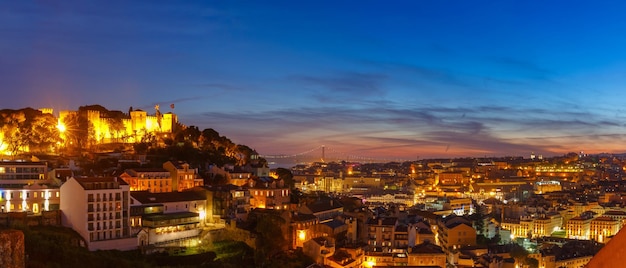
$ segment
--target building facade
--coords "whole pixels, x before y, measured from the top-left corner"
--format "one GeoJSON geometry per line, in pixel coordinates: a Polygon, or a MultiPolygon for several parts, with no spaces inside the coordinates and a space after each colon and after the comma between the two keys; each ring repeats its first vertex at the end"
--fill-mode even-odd
{"type": "Polygon", "coordinates": [[[130,234],[129,215],[130,206],[129,199],[129,187],[123,180],[116,178],[71,178],[60,187],[60,206],[62,213],[62,222],[63,226],[71,228],[81,235],[86,242],[89,250],[107,250],[112,249],[129,250],[137,248],[137,239],[130,234]]]}
{"type": "Polygon", "coordinates": [[[139,246],[154,245],[159,245],[197,238],[205,224],[207,203],[206,194],[198,191],[172,192],[160,193],[143,192],[131,192],[132,226],[134,230],[140,230],[137,234],[139,246]]]}
{"type": "Polygon", "coordinates": [[[21,188],[26,185],[41,184],[49,184],[50,182],[47,177],[48,171],[48,166],[46,162],[28,161],[0,161],[0,187],[11,188],[21,188]]]}
{"type": "Polygon", "coordinates": [[[147,191],[157,193],[168,192],[172,192],[173,186],[173,180],[169,170],[158,168],[137,168],[135,169],[128,169],[120,175],[120,178],[126,182],[129,186],[131,191],[147,191]]]}
{"type": "Polygon", "coordinates": [[[169,161],[163,164],[164,169],[170,172],[170,176],[172,179],[172,191],[183,191],[198,186],[204,186],[203,179],[199,177],[197,168],[190,168],[190,165],[187,163],[176,163],[169,161]]]}
{"type": "Polygon", "coordinates": [[[26,212],[35,214],[39,214],[44,211],[58,210],[60,207],[60,188],[49,188],[48,186],[35,184],[30,186],[24,186],[21,188],[0,188],[0,206],[2,212],[26,212]]]}

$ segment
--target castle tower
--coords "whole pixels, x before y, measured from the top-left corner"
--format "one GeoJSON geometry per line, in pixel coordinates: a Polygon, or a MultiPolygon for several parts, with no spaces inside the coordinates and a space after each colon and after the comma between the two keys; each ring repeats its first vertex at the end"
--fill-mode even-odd
{"type": "Polygon", "coordinates": [[[53,113],[53,109],[51,108],[41,108],[38,110],[44,114],[51,114],[53,113]]]}

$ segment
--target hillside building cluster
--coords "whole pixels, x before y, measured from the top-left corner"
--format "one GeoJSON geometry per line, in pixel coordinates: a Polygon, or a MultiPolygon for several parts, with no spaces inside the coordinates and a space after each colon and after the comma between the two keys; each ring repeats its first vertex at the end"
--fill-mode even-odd
{"type": "MultiPolygon", "coordinates": [[[[141,249],[148,253],[172,246],[189,247],[217,239],[241,240],[254,247],[259,236],[254,226],[262,218],[276,218],[284,240],[283,250],[301,250],[321,267],[381,267],[398,266],[421,267],[522,267],[534,262],[540,267],[584,267],[606,243],[618,234],[626,222],[625,184],[622,179],[626,165],[622,157],[610,155],[591,156],[571,154],[563,157],[551,158],[444,159],[380,164],[322,162],[295,166],[290,170],[292,177],[286,178],[264,165],[232,166],[219,167],[212,165],[192,166],[188,163],[169,160],[160,167],[145,168],[140,161],[121,159],[104,174],[74,176],[81,169],[70,159],[0,161],[0,225],[19,220],[27,224],[62,225],[73,229],[82,237],[84,246],[91,250],[126,250],[141,249]],[[226,181],[217,185],[210,178],[223,177],[226,181]],[[514,254],[521,246],[525,255],[514,254]]],[[[157,116],[149,116],[143,111],[133,110],[115,131],[113,120],[95,111],[89,111],[89,120],[98,139],[105,143],[117,139],[119,130],[140,140],[147,132],[171,133],[177,118],[172,114],[160,114],[157,108],[157,116]]],[[[62,112],[59,120],[73,113],[62,112]]]]}

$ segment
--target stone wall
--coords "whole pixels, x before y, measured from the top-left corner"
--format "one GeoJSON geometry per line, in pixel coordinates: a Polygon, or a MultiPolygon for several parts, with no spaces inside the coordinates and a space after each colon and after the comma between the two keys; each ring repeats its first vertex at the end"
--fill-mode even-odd
{"type": "Polygon", "coordinates": [[[16,212],[0,213],[0,226],[10,227],[15,224],[31,226],[61,226],[61,210],[55,210],[53,211],[43,211],[42,213],[35,215],[28,215],[27,212],[16,212]]]}
{"type": "Polygon", "coordinates": [[[25,254],[24,235],[23,231],[7,229],[9,230],[0,230],[0,267],[7,268],[25,268],[25,254]]]}
{"type": "Polygon", "coordinates": [[[226,228],[211,230],[202,234],[201,237],[206,240],[210,243],[221,241],[229,240],[240,241],[245,243],[249,246],[254,249],[256,248],[256,240],[254,235],[249,231],[242,229],[236,227],[234,223],[230,225],[226,225],[226,228]]]}

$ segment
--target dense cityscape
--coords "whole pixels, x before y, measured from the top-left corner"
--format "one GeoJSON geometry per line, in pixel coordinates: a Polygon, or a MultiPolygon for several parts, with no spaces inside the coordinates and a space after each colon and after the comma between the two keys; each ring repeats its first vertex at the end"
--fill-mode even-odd
{"type": "Polygon", "coordinates": [[[449,268],[626,268],[626,200],[626,113],[624,108],[626,76],[626,1],[384,1],[291,1],[287,0],[191,1],[136,0],[130,1],[0,1],[0,268],[137,268],[276,268],[371,268],[394,267],[449,268]]]}
{"type": "Polygon", "coordinates": [[[289,167],[270,168],[267,159],[247,145],[237,144],[215,130],[183,125],[174,112],[163,113],[158,105],[151,111],[129,108],[128,112],[109,110],[101,105],[89,105],[70,111],[55,111],[51,108],[37,109],[1,110],[0,215],[0,267],[74,267],[90,263],[95,267],[385,267],[535,267],[539,268],[576,267],[612,267],[614,247],[626,240],[619,232],[626,221],[625,185],[622,179],[626,170],[626,155],[576,152],[547,157],[530,152],[524,156],[424,159],[399,162],[381,162],[340,160],[299,163],[289,167]]]}

